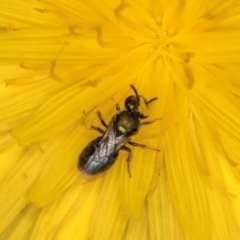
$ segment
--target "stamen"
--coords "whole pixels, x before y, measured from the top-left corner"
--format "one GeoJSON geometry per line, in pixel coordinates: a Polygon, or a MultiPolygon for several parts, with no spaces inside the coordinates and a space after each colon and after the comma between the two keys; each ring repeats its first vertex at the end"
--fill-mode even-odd
{"type": "Polygon", "coordinates": [[[195,53],[193,52],[185,52],[181,54],[181,57],[185,63],[189,63],[191,58],[195,56],[195,53]]]}
{"type": "Polygon", "coordinates": [[[190,89],[192,89],[195,82],[194,76],[191,69],[187,68],[183,69],[185,70],[185,74],[186,78],[188,81],[185,85],[190,89]]]}
{"type": "Polygon", "coordinates": [[[99,27],[97,27],[95,28],[97,33],[97,41],[100,46],[104,48],[107,46],[105,44],[102,37],[102,30],[100,25],[99,27]]]}
{"type": "Polygon", "coordinates": [[[58,60],[64,49],[64,47],[62,47],[62,48],[58,54],[56,58],[57,59],[54,59],[51,63],[50,70],[49,72],[51,77],[57,81],[61,82],[62,80],[55,72],[55,68],[58,60]]]}

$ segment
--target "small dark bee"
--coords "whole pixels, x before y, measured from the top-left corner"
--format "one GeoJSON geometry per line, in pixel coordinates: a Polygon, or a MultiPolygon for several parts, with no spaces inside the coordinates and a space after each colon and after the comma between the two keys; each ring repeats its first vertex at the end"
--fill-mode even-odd
{"type": "Polygon", "coordinates": [[[105,131],[100,128],[95,126],[91,126],[91,128],[101,133],[101,136],[91,141],[82,151],[78,159],[78,168],[83,174],[88,175],[93,175],[104,172],[113,165],[116,160],[118,156],[119,150],[123,150],[128,152],[128,156],[127,160],[128,166],[128,173],[131,178],[130,166],[132,158],[132,154],[131,149],[125,146],[127,144],[138,147],[159,151],[158,149],[152,148],[142,144],[137,143],[130,141],[132,136],[138,133],[138,131],[142,125],[146,125],[151,124],[161,118],[150,121],[144,122],[140,122],[140,120],[149,117],[142,114],[139,110],[140,101],[140,97],[143,98],[144,102],[148,107],[148,104],[158,99],[155,97],[148,101],[142,96],[139,96],[137,91],[133,85],[130,85],[136,95],[128,96],[125,100],[125,106],[126,110],[121,111],[119,106],[117,103],[116,106],[117,114],[115,114],[108,125],[105,122],[102,117],[101,113],[97,110],[97,115],[100,120],[101,124],[107,129],[105,131]]]}

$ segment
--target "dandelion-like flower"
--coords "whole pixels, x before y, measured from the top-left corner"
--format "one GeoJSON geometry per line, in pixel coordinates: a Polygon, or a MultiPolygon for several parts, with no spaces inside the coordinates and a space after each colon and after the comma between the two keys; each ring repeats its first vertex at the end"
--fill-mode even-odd
{"type": "Polygon", "coordinates": [[[35,239],[89,239],[93,240],[124,239],[162,239],[234,239],[239,239],[239,201],[240,189],[239,185],[240,93],[239,65],[240,61],[240,4],[236,1],[202,1],[122,0],[115,1],[101,0],[62,0],[54,2],[47,0],[1,0],[0,5],[0,107],[1,163],[0,172],[0,239],[35,239]],[[77,159],[81,151],[90,141],[98,136],[96,132],[88,130],[91,124],[98,125],[95,109],[101,112],[107,123],[116,114],[115,105],[116,101],[123,108],[124,99],[131,94],[130,84],[134,85],[142,96],[147,98],[158,97],[157,101],[149,106],[149,119],[162,118],[158,122],[142,127],[133,140],[160,149],[159,153],[145,149],[133,148],[132,179],[128,176],[126,159],[127,155],[122,152],[114,165],[105,175],[87,182],[77,170],[77,159]]]}

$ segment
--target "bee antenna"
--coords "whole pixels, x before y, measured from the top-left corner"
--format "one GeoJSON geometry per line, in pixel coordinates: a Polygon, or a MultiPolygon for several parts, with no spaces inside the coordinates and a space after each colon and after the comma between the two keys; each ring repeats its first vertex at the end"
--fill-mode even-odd
{"type": "Polygon", "coordinates": [[[159,98],[155,97],[145,102],[146,105],[150,104],[152,102],[157,100],[159,98]]]}
{"type": "Polygon", "coordinates": [[[133,85],[130,85],[130,86],[133,90],[137,98],[139,104],[139,97],[138,93],[136,89],[133,85]]]}

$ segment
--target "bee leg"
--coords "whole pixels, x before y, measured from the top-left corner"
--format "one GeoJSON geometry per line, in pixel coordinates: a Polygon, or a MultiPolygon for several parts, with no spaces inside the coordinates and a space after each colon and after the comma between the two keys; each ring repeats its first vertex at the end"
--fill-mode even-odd
{"type": "Polygon", "coordinates": [[[130,167],[132,160],[132,153],[131,149],[125,146],[122,146],[120,149],[128,152],[127,164],[129,164],[127,166],[129,177],[132,177],[130,169],[130,167]]]}
{"type": "Polygon", "coordinates": [[[120,111],[120,107],[118,103],[116,103],[116,108],[118,114],[120,111]]]}
{"type": "Polygon", "coordinates": [[[96,126],[91,125],[90,128],[93,130],[95,130],[102,134],[104,134],[104,131],[100,128],[96,126]]]}
{"type": "Polygon", "coordinates": [[[133,142],[129,141],[128,144],[133,145],[131,146],[139,147],[151,150],[158,151],[158,152],[161,150],[154,148],[150,147],[146,145],[133,142]]]}
{"type": "Polygon", "coordinates": [[[154,123],[156,121],[161,120],[161,118],[156,118],[158,119],[155,119],[151,121],[141,122],[140,126],[141,124],[141,126],[144,125],[148,125],[154,123]]]}
{"type": "Polygon", "coordinates": [[[102,117],[102,116],[101,112],[97,110],[96,113],[102,125],[106,127],[107,129],[108,126],[105,122],[103,118],[102,117]]]}
{"type": "Polygon", "coordinates": [[[120,107],[118,103],[117,104],[113,98],[111,99],[115,102],[116,106],[116,110],[118,114],[120,111],[120,107]]]}

